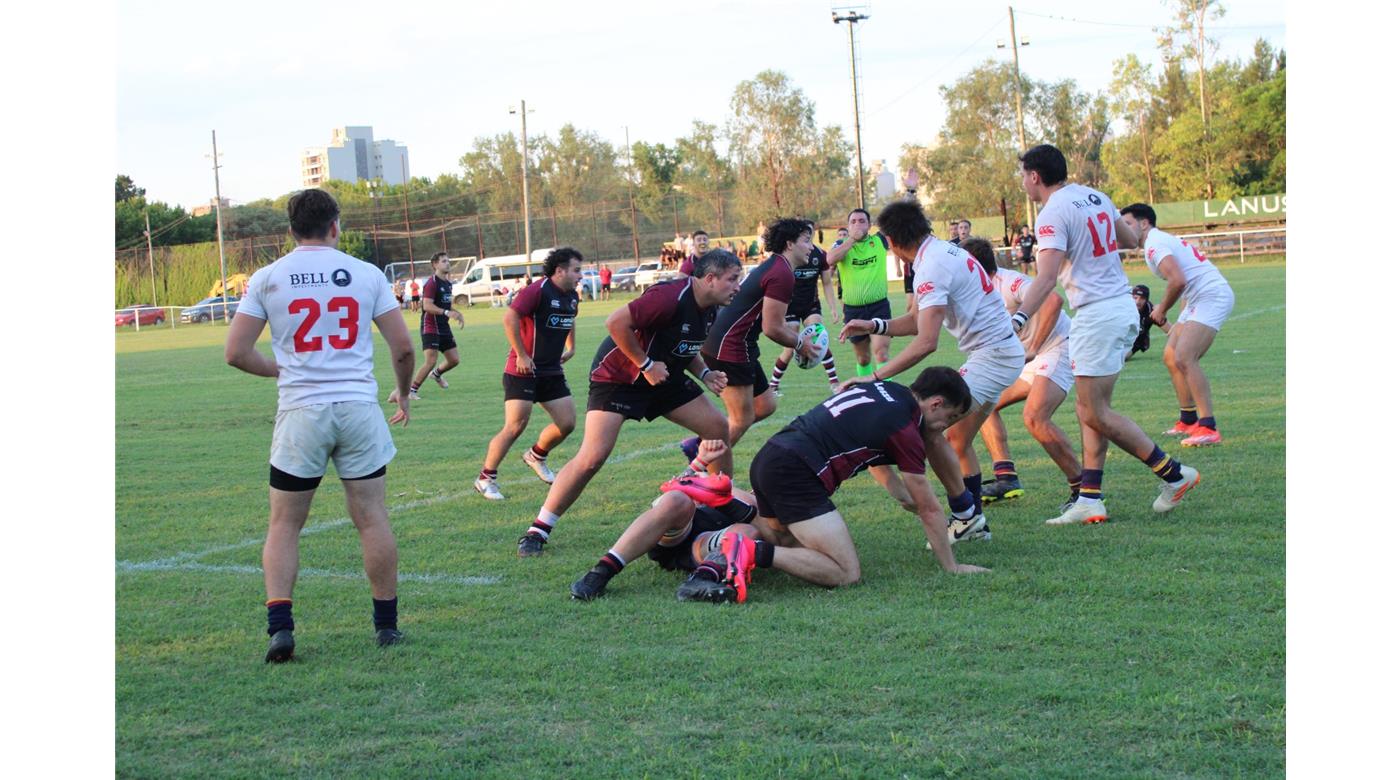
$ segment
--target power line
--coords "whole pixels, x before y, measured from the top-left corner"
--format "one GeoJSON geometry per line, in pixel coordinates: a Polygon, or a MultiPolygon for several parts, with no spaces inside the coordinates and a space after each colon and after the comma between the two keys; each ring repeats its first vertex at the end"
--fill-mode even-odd
{"type": "MultiPolygon", "coordinates": [[[[1123,28],[1144,29],[1156,30],[1165,26],[1161,24],[1136,24],[1087,20],[1062,16],[1036,13],[1022,10],[1022,16],[1033,16],[1050,20],[1069,22],[1081,24],[1123,28]]],[[[1283,22],[1257,25],[1212,25],[1212,29],[1221,30],[1241,30],[1264,29],[1284,27],[1283,22]]]]}
{"type": "Polygon", "coordinates": [[[980,43],[988,35],[1001,24],[1000,17],[966,47],[937,67],[931,75],[905,91],[883,106],[867,113],[870,115],[878,114],[894,106],[905,97],[943,75],[943,71],[980,43]]]}

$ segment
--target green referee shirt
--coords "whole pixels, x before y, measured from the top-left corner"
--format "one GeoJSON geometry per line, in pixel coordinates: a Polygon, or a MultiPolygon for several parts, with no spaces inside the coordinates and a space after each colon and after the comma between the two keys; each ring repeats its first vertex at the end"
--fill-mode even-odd
{"type": "Polygon", "coordinates": [[[846,305],[863,306],[888,298],[887,261],[887,245],[882,235],[873,233],[855,243],[838,265],[843,294],[842,299],[846,305]]]}

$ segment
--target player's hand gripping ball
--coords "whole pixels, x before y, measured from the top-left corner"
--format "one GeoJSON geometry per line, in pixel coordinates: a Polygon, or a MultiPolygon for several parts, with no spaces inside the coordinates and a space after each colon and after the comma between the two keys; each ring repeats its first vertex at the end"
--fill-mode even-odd
{"type": "Polygon", "coordinates": [[[814,323],[805,327],[799,334],[799,344],[814,344],[816,358],[806,358],[799,352],[795,355],[799,368],[808,369],[820,364],[821,360],[827,353],[829,346],[829,332],[819,323],[814,323]]]}

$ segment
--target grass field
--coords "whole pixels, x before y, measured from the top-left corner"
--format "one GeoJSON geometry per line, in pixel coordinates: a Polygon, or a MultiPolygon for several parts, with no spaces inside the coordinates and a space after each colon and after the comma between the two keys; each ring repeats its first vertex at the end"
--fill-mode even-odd
{"type": "MultiPolygon", "coordinates": [[[[514,545],[547,491],[518,458],[547,418],[540,412],[500,470],[505,502],[483,501],[470,489],[487,441],[501,425],[500,377],[505,351],[498,311],[477,307],[457,335],[464,359],[446,392],[428,383],[408,429],[394,429],[399,453],[388,473],[391,517],[400,548],[402,646],[385,651],[373,647],[368,587],[338,481],[322,486],[303,539],[296,601],[297,661],[267,667],[260,551],[266,524],[266,460],[276,401],[275,383],[229,369],[222,360],[222,325],[116,334],[116,767],[123,776],[800,777],[1254,777],[1283,775],[1285,733],[1284,266],[1222,264],[1238,303],[1207,360],[1225,445],[1184,455],[1203,475],[1203,486],[1170,516],[1150,511],[1158,480],[1118,449],[1109,456],[1104,489],[1114,522],[1092,528],[1043,526],[1065,496],[1061,476],[1012,415],[1007,421],[1027,497],[988,509],[996,539],[955,547],[959,559],[992,568],[992,574],[958,578],[939,572],[916,521],[862,475],[835,496],[861,553],[864,582],[829,591],[762,571],[745,606],[677,604],[678,577],[641,560],[627,567],[599,602],[571,603],[567,590],[684,464],[674,445],[683,432],[671,423],[626,424],[611,463],[560,524],[543,559],[519,560],[514,545]]],[[[1175,404],[1155,331],[1152,349],[1127,364],[1114,403],[1175,455],[1181,447],[1155,434],[1174,422],[1175,404]]],[[[768,435],[827,396],[821,372],[791,370],[778,412],[740,443],[739,474],[768,435]]],[[[581,405],[590,361],[613,303],[584,303],[579,320],[579,357],[566,368],[581,405]]],[[[392,379],[381,340],[375,353],[382,397],[392,379]]],[[[578,445],[580,431],[550,458],[557,470],[578,445]]],[[[946,335],[933,361],[959,364],[946,335]]],[[[836,352],[843,378],[853,370],[849,347],[836,352]]],[[[1056,418],[1075,437],[1071,402],[1056,418]]]]}

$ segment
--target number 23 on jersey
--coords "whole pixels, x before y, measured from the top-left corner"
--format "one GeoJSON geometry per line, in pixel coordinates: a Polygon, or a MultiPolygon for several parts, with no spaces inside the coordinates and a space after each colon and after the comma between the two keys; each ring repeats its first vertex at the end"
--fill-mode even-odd
{"type": "Polygon", "coordinates": [[[330,335],[324,338],[320,336],[308,336],[309,332],[321,316],[320,304],[317,300],[310,298],[295,299],[288,306],[289,316],[305,312],[306,316],[296,330],[293,338],[295,353],[321,351],[324,344],[329,344],[330,348],[338,350],[349,349],[357,341],[359,312],[358,301],[352,297],[343,296],[330,299],[326,305],[326,312],[341,314],[338,325],[344,332],[330,335]]]}

